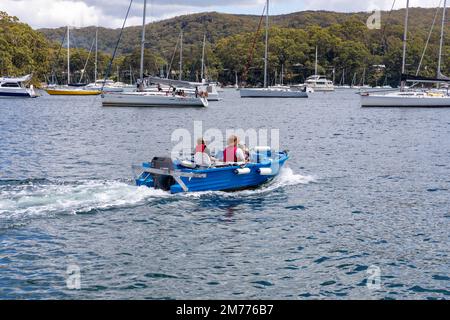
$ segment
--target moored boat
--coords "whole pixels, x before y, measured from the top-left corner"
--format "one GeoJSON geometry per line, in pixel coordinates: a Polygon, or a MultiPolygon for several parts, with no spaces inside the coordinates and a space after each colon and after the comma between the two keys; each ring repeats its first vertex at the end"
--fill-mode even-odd
{"type": "Polygon", "coordinates": [[[94,95],[98,95],[102,92],[99,90],[90,90],[82,88],[71,88],[67,86],[68,87],[60,87],[48,88],[44,90],[50,95],[72,95],[81,96],[94,95]]]}
{"type": "Polygon", "coordinates": [[[307,92],[300,90],[281,88],[270,87],[272,88],[240,88],[240,94],[241,98],[308,98],[307,92]]]}
{"type": "Polygon", "coordinates": [[[162,93],[150,92],[124,92],[120,93],[109,93],[102,95],[102,106],[140,107],[208,107],[208,101],[205,97],[185,96],[162,93]]]}
{"type": "Polygon", "coordinates": [[[30,85],[27,89],[25,83],[31,80],[31,75],[27,75],[23,77],[12,78],[14,77],[0,77],[0,98],[10,98],[14,97],[21,98],[33,98],[39,96],[35,93],[33,85],[30,85]]]}
{"type": "Polygon", "coordinates": [[[140,166],[134,166],[133,168],[138,171],[135,181],[138,186],[146,186],[152,188],[165,190],[173,193],[188,192],[211,191],[231,191],[255,188],[268,182],[277,176],[289,157],[287,151],[279,152],[273,152],[267,147],[260,147],[253,150],[250,156],[250,161],[246,163],[231,163],[217,162],[207,166],[198,165],[193,161],[185,161],[163,157],[154,157],[151,162],[145,162],[140,166]]]}
{"type": "Polygon", "coordinates": [[[50,95],[68,95],[85,96],[98,95],[102,92],[99,90],[89,90],[91,89],[83,90],[86,85],[85,83],[71,83],[70,60],[70,28],[71,27],[67,26],[67,85],[61,86],[50,85],[44,90],[50,95]]]}
{"type": "MultiPolygon", "coordinates": [[[[265,45],[264,68],[264,83],[263,88],[243,88],[239,89],[241,98],[308,98],[307,92],[303,91],[284,88],[268,87],[268,49],[269,27],[269,0],[266,1],[265,12],[266,25],[265,28],[265,45]]],[[[236,74],[236,85],[237,83],[237,72],[236,74]]]]}
{"type": "MultiPolygon", "coordinates": [[[[114,92],[123,92],[124,90],[123,85],[125,84],[121,83],[117,83],[112,80],[108,80],[100,79],[88,84],[83,88],[84,90],[93,91],[114,92]]],[[[134,85],[133,88],[135,88],[134,85]]]]}
{"type": "Polygon", "coordinates": [[[423,91],[401,91],[399,92],[392,92],[384,94],[377,92],[373,93],[367,92],[361,94],[361,105],[364,107],[450,107],[450,96],[443,92],[423,91]]]}
{"type": "Polygon", "coordinates": [[[389,92],[361,92],[361,106],[364,107],[450,107],[450,95],[448,89],[448,84],[450,83],[450,79],[441,73],[441,65],[445,23],[446,5],[447,1],[444,0],[438,61],[438,66],[436,78],[431,78],[419,76],[420,64],[415,76],[406,73],[406,62],[407,44],[408,26],[409,0],[407,0],[406,5],[403,44],[403,48],[401,82],[401,86],[399,91],[389,92]],[[419,89],[413,87],[419,83],[424,84],[431,84],[436,85],[439,89],[443,86],[447,86],[447,90],[419,89]],[[412,83],[411,87],[406,86],[407,83],[412,83]]]}
{"type": "Polygon", "coordinates": [[[318,75],[314,75],[307,78],[305,84],[304,83],[305,86],[314,90],[314,92],[330,92],[335,90],[335,87],[332,81],[327,79],[325,76],[318,75]]]}

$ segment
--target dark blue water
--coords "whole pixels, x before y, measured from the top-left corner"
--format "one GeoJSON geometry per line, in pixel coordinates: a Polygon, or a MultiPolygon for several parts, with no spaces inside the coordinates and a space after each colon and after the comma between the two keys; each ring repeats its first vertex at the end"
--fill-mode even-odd
{"type": "Polygon", "coordinates": [[[204,109],[102,108],[98,97],[42,97],[32,100],[0,100],[0,299],[159,299],[163,298],[338,299],[447,299],[450,295],[449,249],[450,213],[450,109],[360,109],[358,96],[352,93],[315,94],[309,100],[241,100],[235,90],[224,92],[224,100],[204,109]],[[203,120],[204,128],[279,128],[282,148],[291,150],[288,166],[274,182],[257,190],[232,193],[214,192],[178,195],[132,186],[130,165],[169,153],[171,132],[180,127],[192,129],[194,120],[203,120]],[[67,286],[67,269],[73,265],[80,267],[80,290],[70,290],[67,286]],[[373,268],[379,271],[378,283],[371,278],[373,268]]]}

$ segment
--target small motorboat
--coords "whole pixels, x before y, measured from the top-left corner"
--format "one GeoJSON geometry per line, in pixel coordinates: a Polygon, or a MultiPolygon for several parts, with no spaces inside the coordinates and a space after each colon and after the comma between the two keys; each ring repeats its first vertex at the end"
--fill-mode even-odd
{"type": "Polygon", "coordinates": [[[255,188],[270,181],[278,175],[281,169],[289,157],[287,151],[277,152],[272,151],[269,147],[255,147],[250,153],[249,162],[235,163],[216,162],[212,163],[202,157],[198,158],[198,153],[192,159],[188,160],[173,159],[168,157],[154,157],[151,162],[145,162],[140,166],[132,166],[136,174],[135,179],[137,186],[146,186],[151,188],[160,189],[173,193],[188,192],[211,191],[232,191],[255,188]]]}

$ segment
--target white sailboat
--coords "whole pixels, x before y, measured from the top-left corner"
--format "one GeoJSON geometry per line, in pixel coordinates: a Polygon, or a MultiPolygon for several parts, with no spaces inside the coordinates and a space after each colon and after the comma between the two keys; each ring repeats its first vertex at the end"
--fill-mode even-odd
{"type": "Polygon", "coordinates": [[[269,0],[266,0],[266,15],[265,46],[264,69],[264,88],[243,88],[239,89],[241,98],[306,98],[309,96],[306,92],[299,90],[294,90],[286,88],[268,87],[267,82],[268,56],[268,40],[269,18],[269,0]]]}
{"type": "Polygon", "coordinates": [[[406,54],[408,23],[409,0],[407,1],[405,20],[405,27],[403,41],[402,79],[401,84],[401,88],[399,91],[389,92],[384,94],[379,92],[373,93],[365,92],[361,94],[361,105],[364,107],[450,107],[450,96],[448,91],[440,90],[406,90],[406,82],[419,83],[437,83],[439,85],[443,83],[450,83],[450,79],[442,75],[441,70],[441,65],[443,41],[445,24],[446,0],[444,2],[442,21],[438,67],[436,80],[417,76],[406,75],[405,71],[406,61],[406,54]]]}
{"type": "MultiPolygon", "coordinates": [[[[181,107],[208,107],[208,101],[206,97],[195,94],[193,95],[186,95],[183,91],[161,92],[148,92],[144,91],[144,57],[145,35],[145,25],[147,0],[144,0],[143,21],[141,43],[140,77],[140,90],[132,92],[110,93],[102,94],[102,106],[126,106],[153,107],[166,106],[181,107]]],[[[180,52],[180,81],[181,79],[182,56],[180,52]]]]}
{"type": "Polygon", "coordinates": [[[124,89],[124,84],[119,82],[115,82],[109,79],[97,79],[98,75],[98,26],[95,33],[95,50],[94,73],[94,81],[88,84],[83,88],[86,90],[101,90],[104,92],[122,92],[124,89]]]}
{"type": "Polygon", "coordinates": [[[28,98],[32,98],[37,97],[37,95],[34,90],[33,85],[30,85],[28,89],[25,84],[31,80],[31,75],[25,75],[27,76],[12,78],[14,77],[0,77],[0,98],[24,97],[28,98]]]}

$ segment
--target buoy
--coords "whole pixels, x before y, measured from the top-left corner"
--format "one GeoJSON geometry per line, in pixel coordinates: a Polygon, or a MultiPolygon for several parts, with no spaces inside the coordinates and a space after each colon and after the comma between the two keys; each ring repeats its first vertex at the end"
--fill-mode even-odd
{"type": "Polygon", "coordinates": [[[241,175],[249,174],[251,172],[250,168],[238,168],[240,169],[236,169],[235,172],[236,174],[241,175]]]}
{"type": "Polygon", "coordinates": [[[259,170],[259,174],[264,176],[265,175],[272,175],[272,169],[270,168],[260,168],[259,170]]]}

